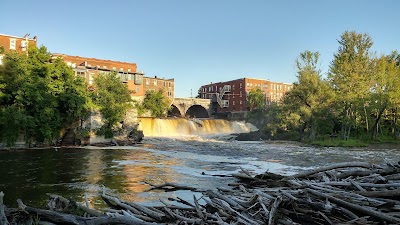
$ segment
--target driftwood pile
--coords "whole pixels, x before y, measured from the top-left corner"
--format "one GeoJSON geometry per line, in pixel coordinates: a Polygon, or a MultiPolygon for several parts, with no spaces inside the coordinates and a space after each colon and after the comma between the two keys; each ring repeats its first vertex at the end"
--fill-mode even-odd
{"type": "MultiPolygon", "coordinates": [[[[199,199],[194,196],[192,201],[186,201],[180,198],[172,199],[160,199],[162,205],[150,207],[122,200],[102,192],[101,197],[110,207],[100,211],[90,208],[88,202],[81,204],[57,195],[50,195],[50,200],[46,209],[38,209],[24,205],[22,201],[18,200],[19,207],[15,209],[8,209],[3,204],[3,193],[0,191],[0,224],[28,223],[35,224],[136,224],[140,225],[161,224],[216,224],[220,225],[237,224],[255,225],[262,224],[400,224],[400,166],[389,164],[379,166],[361,162],[336,164],[311,170],[292,176],[283,176],[271,173],[265,173],[254,176],[243,168],[241,173],[232,175],[240,180],[232,185],[231,189],[220,188],[203,192],[203,196],[199,199]]],[[[172,190],[185,189],[195,191],[195,188],[171,183],[160,185],[148,184],[157,189],[172,190]]]]}

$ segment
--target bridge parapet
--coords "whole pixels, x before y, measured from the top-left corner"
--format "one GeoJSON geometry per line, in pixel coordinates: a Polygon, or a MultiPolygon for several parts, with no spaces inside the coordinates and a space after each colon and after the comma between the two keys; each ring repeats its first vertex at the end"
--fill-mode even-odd
{"type": "MultiPolygon", "coordinates": [[[[194,106],[198,107],[199,106],[203,108],[207,113],[207,117],[210,117],[211,113],[210,109],[211,103],[210,99],[190,98],[174,98],[174,100],[172,103],[172,105],[176,107],[180,112],[183,117],[184,117],[188,116],[188,110],[194,107],[194,106]]],[[[189,111],[190,112],[194,111],[192,110],[193,111],[189,111]]]]}

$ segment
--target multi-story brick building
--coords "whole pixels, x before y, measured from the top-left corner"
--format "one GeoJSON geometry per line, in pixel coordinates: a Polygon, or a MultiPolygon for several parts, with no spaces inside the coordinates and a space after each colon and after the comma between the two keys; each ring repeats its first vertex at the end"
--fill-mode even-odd
{"type": "Polygon", "coordinates": [[[131,63],[115,61],[92,58],[88,58],[79,56],[72,56],[61,54],[56,53],[51,55],[53,59],[62,58],[67,65],[73,68],[76,76],[80,76],[84,78],[88,84],[89,88],[93,85],[94,78],[102,74],[107,74],[115,71],[122,82],[127,83],[129,91],[132,91],[132,96],[144,96],[143,81],[143,72],[137,72],[137,66],[135,63],[131,63]]]}
{"type": "Polygon", "coordinates": [[[100,75],[112,72],[116,72],[118,77],[120,78],[122,82],[127,83],[128,89],[132,91],[132,97],[143,97],[148,90],[156,90],[163,89],[165,96],[170,98],[172,101],[174,94],[174,79],[167,79],[144,77],[144,72],[137,72],[137,65],[134,63],[115,61],[77,56],[71,56],[63,54],[52,54],[52,58],[55,59],[59,57],[62,58],[67,65],[73,68],[75,75],[83,77],[86,81],[89,87],[93,84],[94,78],[100,75]]]}
{"type": "Polygon", "coordinates": [[[159,90],[163,90],[164,96],[168,97],[171,101],[173,100],[174,96],[174,79],[166,79],[155,76],[156,77],[149,78],[151,77],[144,77],[144,91],[145,93],[150,90],[154,90],[155,91],[159,90]]]}
{"type": "MultiPolygon", "coordinates": [[[[0,34],[0,48],[2,48],[5,52],[14,51],[22,53],[28,51],[28,47],[32,47],[32,46],[36,47],[37,43],[37,39],[36,35],[33,39],[29,38],[29,34],[27,34],[23,37],[12,36],[10,35],[0,34]]],[[[0,65],[2,65],[4,55],[0,53],[0,65]]]]}
{"type": "Polygon", "coordinates": [[[219,113],[240,112],[249,111],[249,106],[247,103],[247,97],[249,93],[252,89],[257,87],[261,89],[265,96],[266,105],[272,102],[276,102],[280,100],[284,95],[288,91],[292,88],[292,84],[281,83],[277,82],[273,82],[268,80],[247,78],[243,78],[224,82],[215,83],[211,83],[206,85],[201,86],[199,96],[200,94],[200,98],[211,99],[213,103],[215,112],[219,113]]]}

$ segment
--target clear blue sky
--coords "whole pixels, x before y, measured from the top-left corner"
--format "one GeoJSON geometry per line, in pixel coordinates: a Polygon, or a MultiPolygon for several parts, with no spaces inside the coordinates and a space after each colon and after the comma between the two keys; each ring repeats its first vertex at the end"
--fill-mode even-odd
{"type": "Polygon", "coordinates": [[[325,73],[338,47],[337,41],[345,30],[350,30],[369,34],[374,42],[373,50],[380,54],[387,54],[394,50],[400,50],[400,0],[337,0],[333,1],[313,0],[277,0],[273,1],[265,0],[119,0],[108,1],[82,0],[57,1],[51,0],[20,1],[10,0],[0,0],[0,33],[21,36],[28,33],[32,36],[38,36],[38,43],[46,46],[50,52],[137,63],[138,70],[142,70],[150,77],[155,76],[167,78],[175,78],[175,97],[186,97],[195,96],[200,85],[246,77],[269,79],[273,81],[291,83],[296,81],[295,61],[299,54],[306,50],[321,52],[321,69],[325,73]]]}

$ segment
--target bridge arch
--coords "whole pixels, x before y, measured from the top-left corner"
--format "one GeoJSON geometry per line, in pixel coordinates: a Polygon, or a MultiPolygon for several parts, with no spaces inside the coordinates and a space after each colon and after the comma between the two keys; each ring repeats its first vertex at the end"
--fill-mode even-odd
{"type": "Polygon", "coordinates": [[[189,117],[200,118],[209,118],[209,114],[207,110],[207,109],[200,105],[193,105],[189,107],[185,114],[185,115],[189,117]]]}
{"type": "Polygon", "coordinates": [[[173,104],[172,103],[171,108],[168,112],[168,116],[173,117],[184,117],[184,115],[178,107],[173,104]]]}
{"type": "Polygon", "coordinates": [[[177,114],[177,110],[179,111],[181,116],[183,117],[187,117],[205,118],[209,118],[211,113],[210,112],[210,107],[211,103],[210,99],[190,98],[174,98],[174,100],[171,106],[178,108],[173,110],[175,111],[175,114],[177,114]]]}

